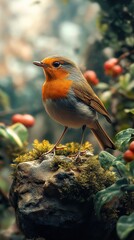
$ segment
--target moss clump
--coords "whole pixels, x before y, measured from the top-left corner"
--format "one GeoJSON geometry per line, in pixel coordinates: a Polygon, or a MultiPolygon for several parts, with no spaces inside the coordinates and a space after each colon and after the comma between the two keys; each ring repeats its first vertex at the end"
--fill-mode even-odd
{"type": "MultiPolygon", "coordinates": [[[[14,161],[15,164],[18,164],[22,162],[31,161],[42,158],[44,153],[45,153],[51,149],[52,149],[54,145],[49,143],[49,141],[45,140],[44,140],[41,142],[37,141],[39,140],[34,140],[33,145],[33,149],[24,154],[17,157],[14,161]]],[[[79,149],[80,145],[79,143],[72,142],[64,145],[60,144],[56,150],[56,155],[60,155],[69,156],[77,153],[79,149]]],[[[93,153],[93,148],[91,144],[92,143],[86,142],[81,147],[81,151],[89,151],[92,153],[93,153]]]]}
{"type": "Polygon", "coordinates": [[[90,156],[92,157],[88,157],[86,162],[81,166],[80,167],[81,174],[79,174],[77,178],[80,185],[87,189],[88,193],[90,190],[90,194],[94,194],[103,189],[109,186],[115,182],[115,173],[113,172],[107,171],[109,170],[104,170],[100,165],[99,161],[98,160],[98,156],[90,156]]]}
{"type": "Polygon", "coordinates": [[[32,161],[38,159],[42,156],[42,154],[48,151],[53,145],[48,142],[50,141],[44,140],[40,143],[38,140],[34,140],[33,145],[33,149],[31,150],[26,152],[26,153],[21,155],[17,157],[14,161],[15,164],[18,164],[22,162],[32,161]]]}
{"type": "Polygon", "coordinates": [[[104,170],[100,165],[99,161],[98,160],[98,156],[83,156],[78,159],[79,160],[73,160],[71,157],[70,159],[65,157],[64,159],[60,156],[56,156],[52,161],[52,165],[51,163],[52,170],[56,170],[65,172],[69,173],[73,172],[75,177],[71,176],[71,180],[68,177],[63,180],[59,186],[59,191],[62,199],[74,200],[80,202],[87,202],[91,200],[94,195],[95,194],[99,191],[109,186],[114,183],[116,178],[114,173],[108,170],[104,170]]]}

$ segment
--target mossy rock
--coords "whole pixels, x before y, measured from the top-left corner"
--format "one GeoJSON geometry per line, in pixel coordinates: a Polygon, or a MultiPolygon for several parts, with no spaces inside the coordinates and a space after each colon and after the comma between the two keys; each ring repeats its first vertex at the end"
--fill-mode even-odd
{"type": "Polygon", "coordinates": [[[83,154],[76,161],[73,155],[79,150],[79,144],[74,143],[70,143],[65,146],[60,146],[56,155],[50,154],[42,155],[53,146],[47,141],[40,143],[36,140],[34,143],[34,148],[30,152],[18,157],[15,161],[15,169],[14,178],[10,192],[10,199],[15,210],[18,223],[22,231],[27,238],[34,238],[43,237],[46,239],[56,239],[60,240],[73,239],[81,240],[84,236],[84,240],[91,238],[92,239],[101,239],[105,231],[103,223],[98,221],[95,215],[93,200],[95,194],[99,191],[114,183],[115,179],[115,174],[102,168],[98,160],[98,157],[93,155],[93,148],[89,142],[82,146],[83,154]]]}

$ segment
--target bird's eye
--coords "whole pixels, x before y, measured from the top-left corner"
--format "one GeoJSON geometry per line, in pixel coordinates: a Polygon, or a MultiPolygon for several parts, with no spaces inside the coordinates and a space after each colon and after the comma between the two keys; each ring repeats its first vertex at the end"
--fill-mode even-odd
{"type": "Polygon", "coordinates": [[[51,64],[56,68],[57,68],[62,64],[60,62],[56,61],[51,64]]]}

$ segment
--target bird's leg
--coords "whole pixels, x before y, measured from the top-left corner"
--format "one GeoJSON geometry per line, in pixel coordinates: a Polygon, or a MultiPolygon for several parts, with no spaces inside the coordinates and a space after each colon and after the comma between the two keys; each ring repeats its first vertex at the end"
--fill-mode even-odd
{"type": "Polygon", "coordinates": [[[55,155],[55,151],[57,146],[60,142],[62,139],[68,128],[69,127],[65,126],[63,131],[61,135],[57,141],[54,145],[52,149],[51,149],[42,155],[46,155],[52,152],[54,152],[55,155]]]}
{"type": "Polygon", "coordinates": [[[81,152],[81,147],[83,143],[85,130],[86,130],[86,125],[83,125],[82,128],[82,133],[80,145],[79,150],[76,156],[75,155],[75,159],[76,161],[79,156],[81,152]]]}

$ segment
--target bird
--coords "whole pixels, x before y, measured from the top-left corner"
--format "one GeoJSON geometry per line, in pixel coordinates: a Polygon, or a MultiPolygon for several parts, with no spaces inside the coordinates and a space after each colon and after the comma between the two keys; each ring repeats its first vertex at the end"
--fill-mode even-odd
{"type": "MultiPolygon", "coordinates": [[[[43,104],[48,115],[57,122],[64,126],[64,129],[61,135],[57,141],[54,145],[52,149],[47,152],[48,153],[55,151],[59,143],[60,143],[68,128],[82,128],[82,134],[80,144],[80,148],[83,142],[84,134],[86,127],[90,128],[90,129],[95,136],[102,150],[109,148],[112,149],[116,149],[114,144],[106,132],[100,124],[98,118],[98,114],[103,115],[108,122],[112,123],[110,116],[104,105],[84,77],[79,67],[71,60],[63,56],[50,56],[45,58],[41,61],[34,61],[33,64],[42,68],[45,75],[45,81],[42,87],[42,96],[43,104]]],[[[77,156],[77,158],[80,154],[80,149],[77,156]]]]}

